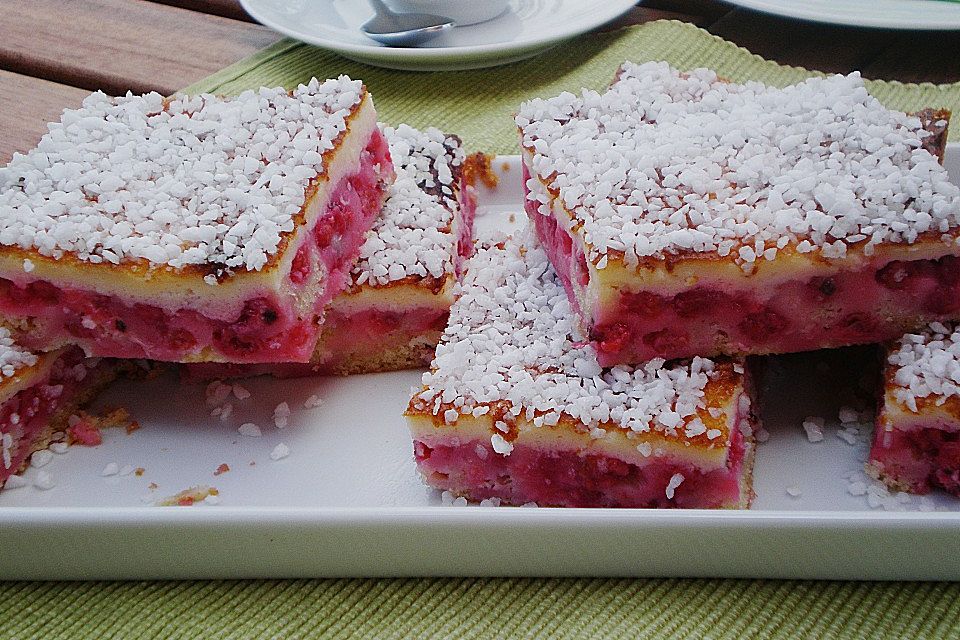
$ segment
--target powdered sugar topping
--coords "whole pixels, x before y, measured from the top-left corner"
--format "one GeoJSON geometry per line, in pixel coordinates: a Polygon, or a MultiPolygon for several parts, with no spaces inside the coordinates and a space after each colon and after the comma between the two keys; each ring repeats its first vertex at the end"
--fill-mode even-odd
{"type": "MultiPolygon", "coordinates": [[[[521,415],[538,424],[556,425],[563,413],[591,428],[607,422],[639,433],[654,430],[682,438],[684,427],[704,405],[704,389],[716,370],[713,361],[695,357],[689,364],[665,368],[660,358],[638,367],[622,366],[602,370],[591,346],[583,344],[567,297],[543,250],[525,234],[521,241],[511,240],[501,246],[484,247],[469,261],[459,297],[451,311],[451,317],[430,371],[422,376],[425,389],[413,399],[413,406],[438,414],[453,411],[453,417],[480,412],[489,405],[506,406],[505,420],[521,415]]],[[[494,448],[506,449],[499,440],[492,440],[494,448]]]]}
{"type": "Polygon", "coordinates": [[[210,95],[178,96],[168,102],[158,93],[112,98],[98,92],[88,97],[80,109],[65,111],[59,124],[52,124],[36,149],[25,155],[16,155],[8,167],[0,172],[0,244],[35,250],[56,259],[69,252],[84,261],[95,263],[141,259],[175,268],[197,264],[259,271],[278,250],[283,236],[295,229],[294,217],[304,204],[306,186],[324,171],[323,159],[347,127],[348,117],[364,97],[362,84],[343,76],[322,83],[314,79],[289,94],[284,88],[263,88],[226,99],[210,95]]]}
{"type": "MultiPolygon", "coordinates": [[[[539,183],[549,184],[580,226],[594,264],[610,251],[623,252],[626,264],[635,264],[642,258],[689,252],[728,255],[748,271],[760,260],[773,260],[786,246],[801,253],[816,252],[828,259],[843,258],[850,247],[861,246],[868,256],[879,243],[914,243],[920,235],[931,231],[950,243],[960,221],[960,190],[949,181],[936,156],[922,146],[929,135],[918,118],[887,109],[869,95],[859,74],[812,79],[780,90],[756,83],[736,84],[720,82],[714,72],[700,68],[683,75],[665,63],[625,64],[617,81],[604,94],[588,91],[524,103],[516,119],[526,148],[533,150],[531,173],[541,179],[527,183],[547,214],[550,195],[539,183]]],[[[942,121],[930,125],[942,129],[942,121]]]]}
{"type": "Polygon", "coordinates": [[[895,398],[914,412],[918,411],[916,402],[918,398],[936,397],[936,404],[941,405],[952,396],[960,396],[960,330],[957,325],[933,322],[922,333],[905,334],[888,354],[887,361],[894,368],[893,381],[895,387],[892,391],[895,398]]]}
{"type": "Polygon", "coordinates": [[[431,128],[421,132],[404,124],[396,128],[384,127],[398,179],[389,189],[383,210],[372,228],[366,235],[359,259],[353,270],[355,283],[382,285],[409,277],[428,278],[442,278],[454,272],[458,238],[455,222],[460,215],[459,194],[459,179],[465,155],[458,137],[445,135],[439,129],[431,128]]]}
{"type": "Polygon", "coordinates": [[[37,363],[37,355],[19,346],[14,340],[9,330],[0,326],[0,377],[6,378],[14,376],[21,368],[32,366],[37,363]]]}

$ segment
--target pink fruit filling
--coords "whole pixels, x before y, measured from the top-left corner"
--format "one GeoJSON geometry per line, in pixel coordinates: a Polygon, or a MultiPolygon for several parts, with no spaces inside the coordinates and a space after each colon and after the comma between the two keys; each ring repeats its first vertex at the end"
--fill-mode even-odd
{"type": "Polygon", "coordinates": [[[82,388],[88,372],[97,365],[84,360],[81,350],[72,349],[55,362],[46,378],[17,393],[0,406],[0,437],[3,441],[3,454],[0,469],[0,487],[4,484],[9,476],[18,472],[32,452],[36,443],[43,436],[51,418],[62,409],[73,404],[75,397],[82,388]]]}
{"type": "Polygon", "coordinates": [[[337,309],[335,303],[328,312],[322,335],[311,363],[284,363],[249,365],[239,365],[215,363],[197,363],[185,365],[186,378],[192,380],[207,380],[270,374],[279,377],[293,377],[350,372],[361,370],[388,370],[392,367],[376,366],[389,357],[391,351],[411,346],[420,354],[417,362],[403,363],[407,366],[427,366],[432,358],[435,347],[447,322],[449,308],[419,307],[398,311],[373,307],[352,313],[345,313],[337,309]]]}
{"type": "Polygon", "coordinates": [[[828,277],[804,277],[765,286],[760,280],[740,286],[703,280],[704,284],[667,296],[656,290],[621,291],[616,305],[585,309],[586,289],[590,277],[584,254],[552,216],[540,215],[528,199],[526,209],[540,239],[562,281],[573,306],[598,353],[601,366],[647,361],[657,357],[671,359],[698,355],[786,353],[880,342],[895,338],[925,322],[950,319],[960,313],[960,258],[950,255],[935,259],[883,262],[879,260],[864,270],[839,272],[828,277]]]}
{"type": "Polygon", "coordinates": [[[375,130],[362,154],[359,170],[340,180],[331,193],[327,207],[296,254],[289,277],[295,291],[319,280],[319,287],[297,294],[310,296],[313,302],[308,312],[298,312],[294,295],[278,296],[276,292],[265,290],[247,299],[234,317],[213,317],[204,310],[165,308],[77,289],[63,288],[44,280],[0,281],[0,312],[9,319],[29,317],[40,321],[17,337],[28,348],[42,349],[65,342],[79,344],[89,355],[181,361],[209,350],[203,357],[235,362],[307,361],[312,353],[319,331],[316,320],[328,302],[347,285],[350,268],[365,234],[381,207],[385,186],[384,179],[392,170],[387,144],[379,130],[375,130]]]}
{"type": "Polygon", "coordinates": [[[464,442],[454,438],[414,442],[414,453],[420,469],[430,485],[477,501],[492,498],[514,505],[536,502],[539,506],[654,508],[711,508],[738,507],[743,501],[741,479],[744,473],[744,438],[737,429],[730,445],[728,463],[725,468],[703,472],[683,460],[674,458],[656,458],[641,467],[614,457],[517,445],[507,457],[494,453],[487,442],[473,440],[464,442]],[[682,474],[683,480],[673,491],[672,499],[667,496],[666,488],[675,474],[682,474]]]}
{"type": "Polygon", "coordinates": [[[879,427],[875,432],[869,463],[888,481],[913,493],[928,494],[934,487],[942,489],[955,496],[960,497],[960,431],[951,431],[934,428],[908,428],[887,431],[879,427]]]}

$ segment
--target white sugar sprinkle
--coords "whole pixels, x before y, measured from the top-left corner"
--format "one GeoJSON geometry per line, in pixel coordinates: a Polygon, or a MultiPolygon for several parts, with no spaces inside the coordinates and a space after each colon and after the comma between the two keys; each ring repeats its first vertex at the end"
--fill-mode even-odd
{"type": "Polygon", "coordinates": [[[919,118],[887,109],[867,92],[860,74],[809,79],[782,89],[751,82],[740,84],[722,82],[713,71],[701,68],[683,74],[660,61],[639,65],[625,62],[615,83],[603,94],[588,90],[523,103],[516,118],[530,161],[530,196],[541,203],[540,212],[549,214],[554,196],[577,219],[592,264],[611,251],[623,252],[626,264],[637,265],[640,259],[691,252],[729,255],[750,272],[757,261],[774,259],[788,245],[802,253],[814,251],[827,259],[843,259],[849,247],[862,247],[866,255],[882,243],[913,243],[924,233],[952,243],[960,222],[960,189],[950,181],[938,158],[923,146],[931,135],[919,118]]]}
{"type": "Polygon", "coordinates": [[[33,366],[37,361],[37,355],[20,347],[14,340],[8,329],[4,327],[0,327],[0,377],[12,377],[20,370],[25,367],[33,366]]]}
{"type": "Polygon", "coordinates": [[[398,128],[384,127],[397,175],[395,183],[389,188],[383,210],[366,236],[352,274],[356,284],[380,285],[410,277],[439,279],[454,274],[457,261],[458,230],[453,223],[460,215],[460,178],[465,155],[460,140],[433,128],[420,131],[401,124],[398,128]]]}
{"type": "Polygon", "coordinates": [[[233,385],[232,391],[234,396],[239,400],[245,400],[251,396],[250,392],[244,387],[240,385],[233,385]]]}
{"type": "Polygon", "coordinates": [[[294,217],[302,208],[308,183],[324,171],[324,154],[331,150],[347,125],[347,119],[364,97],[361,83],[345,76],[320,83],[315,79],[289,93],[284,88],[263,88],[226,99],[210,95],[178,96],[168,101],[158,93],[112,98],[98,91],[85,99],[80,109],[64,111],[59,124],[51,125],[37,147],[25,155],[17,154],[0,176],[0,244],[35,249],[41,254],[58,258],[68,252],[94,263],[141,259],[176,268],[194,264],[210,264],[255,271],[261,269],[279,249],[283,235],[294,230],[294,217]]]}
{"type": "Polygon", "coordinates": [[[675,490],[682,484],[685,479],[683,475],[679,473],[675,473],[670,479],[665,490],[665,494],[668,500],[672,500],[675,494],[675,490]]]}
{"type": "Polygon", "coordinates": [[[847,406],[842,406],[839,411],[839,419],[841,423],[845,424],[858,422],[859,418],[859,413],[854,409],[847,406]]]}
{"type": "Polygon", "coordinates": [[[101,476],[105,477],[117,475],[119,472],[119,466],[116,462],[111,462],[104,467],[101,472],[101,476]]]}
{"type": "Polygon", "coordinates": [[[290,453],[290,449],[286,444],[281,442],[276,445],[269,455],[272,460],[277,461],[284,458],[288,457],[290,453]]]}
{"type": "Polygon", "coordinates": [[[262,433],[260,429],[256,424],[250,423],[245,423],[240,425],[237,430],[239,434],[248,437],[261,437],[262,433]]]}
{"type": "Polygon", "coordinates": [[[504,439],[502,435],[498,433],[496,433],[491,436],[491,444],[494,451],[501,455],[507,456],[512,452],[514,447],[513,444],[504,439]]]}
{"type": "Polygon", "coordinates": [[[955,323],[931,323],[924,332],[904,335],[888,353],[887,360],[890,370],[887,378],[888,391],[892,391],[895,399],[914,412],[918,412],[917,399],[935,397],[939,404],[951,397],[960,397],[960,331],[955,323]]]}
{"type": "Polygon", "coordinates": [[[786,493],[793,498],[797,498],[802,495],[802,491],[799,487],[795,486],[791,486],[786,488],[786,493]]]}
{"type": "Polygon", "coordinates": [[[323,404],[323,400],[316,395],[311,395],[304,401],[303,406],[309,409],[318,407],[323,404]]]}
{"type": "Polygon", "coordinates": [[[803,421],[802,426],[809,442],[814,443],[823,441],[824,437],[823,433],[824,421],[822,417],[808,417],[803,421]]]}
{"type": "Polygon", "coordinates": [[[56,485],[50,474],[42,470],[37,473],[33,482],[33,486],[41,490],[47,490],[51,489],[56,485]]]}
{"type": "Polygon", "coordinates": [[[27,486],[28,484],[27,480],[21,475],[14,474],[9,476],[3,486],[4,489],[12,489],[21,488],[27,486]]]}
{"type": "Polygon", "coordinates": [[[52,461],[53,455],[49,450],[40,450],[33,453],[31,457],[31,466],[37,468],[43,467],[52,461]]]}
{"type": "Polygon", "coordinates": [[[49,450],[56,454],[64,454],[68,451],[69,445],[65,442],[54,442],[49,445],[49,450]]]}
{"type": "MultiPolygon", "coordinates": [[[[687,364],[665,368],[661,358],[639,366],[618,366],[604,370],[597,363],[593,347],[584,345],[566,294],[542,249],[526,234],[501,246],[483,247],[469,261],[459,295],[430,371],[423,376],[424,388],[413,397],[412,408],[448,418],[470,414],[478,406],[505,405],[513,416],[523,414],[532,421],[566,414],[588,428],[612,425],[634,432],[657,431],[680,438],[688,423],[696,433],[703,433],[702,424],[694,424],[697,412],[704,407],[704,390],[709,380],[717,374],[717,366],[710,360],[695,357],[687,364]]],[[[505,433],[509,428],[503,420],[496,420],[493,427],[505,433]]],[[[507,449],[495,436],[492,445],[507,449]]]]}

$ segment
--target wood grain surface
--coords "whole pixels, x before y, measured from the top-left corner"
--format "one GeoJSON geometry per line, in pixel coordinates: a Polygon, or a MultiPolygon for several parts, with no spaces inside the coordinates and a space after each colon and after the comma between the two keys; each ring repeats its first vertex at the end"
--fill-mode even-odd
{"type": "Polygon", "coordinates": [[[0,70],[0,165],[7,163],[15,151],[25,151],[35,146],[46,129],[47,122],[59,120],[60,113],[66,108],[78,107],[89,91],[40,79],[0,70]]]}
{"type": "Polygon", "coordinates": [[[0,0],[0,12],[6,17],[0,28],[0,68],[92,90],[99,89],[112,93],[157,91],[169,94],[278,40],[280,35],[262,26],[143,0],[0,0]]]}

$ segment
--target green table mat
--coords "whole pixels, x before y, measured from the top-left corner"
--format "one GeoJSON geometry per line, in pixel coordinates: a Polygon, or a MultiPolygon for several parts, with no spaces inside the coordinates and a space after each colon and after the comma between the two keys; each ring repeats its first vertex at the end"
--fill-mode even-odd
{"type": "MultiPolygon", "coordinates": [[[[865,583],[716,580],[510,580],[440,579],[380,580],[343,580],[204,582],[0,583],[0,639],[92,638],[421,638],[540,637],[557,638],[869,638],[960,638],[960,585],[932,583],[865,583]]],[[[511,116],[520,100],[586,87],[603,88],[621,61],[665,60],[681,68],[709,66],[732,80],[756,79],[781,86],[809,76],[813,72],[777,65],[685,23],[660,21],[612,33],[582,37],[531,60],[488,70],[428,74],[387,71],[359,64],[287,39],[186,89],[229,94],[260,85],[293,85],[314,76],[323,78],[345,73],[364,80],[374,95],[382,121],[425,127],[431,125],[462,135],[469,148],[502,154],[517,153],[511,116]]],[[[960,83],[940,86],[870,81],[870,90],[887,105],[905,111],[933,105],[960,111],[960,83]]]]}
{"type": "MultiPolygon", "coordinates": [[[[435,126],[462,137],[468,149],[501,154],[519,153],[513,115],[521,102],[532,97],[549,97],[564,91],[577,91],[582,87],[600,90],[611,81],[618,65],[625,60],[637,61],[664,60],[681,69],[708,67],[733,81],[758,80],[772,85],[785,86],[816,74],[805,69],[784,66],[766,60],[690,24],[674,21],[657,21],[613,32],[581,37],[527,61],[482,70],[432,73],[396,71],[371,67],[292,40],[284,40],[185,89],[189,93],[204,92],[230,94],[265,85],[292,87],[313,77],[324,78],[345,74],[364,81],[372,94],[381,120],[393,125],[403,122],[415,127],[435,126]]],[[[867,81],[870,92],[889,107],[909,112],[926,107],[946,108],[960,114],[960,82],[946,85],[918,84],[875,80],[867,81]]],[[[951,140],[960,140],[960,125],[950,129],[951,140]]]]}

